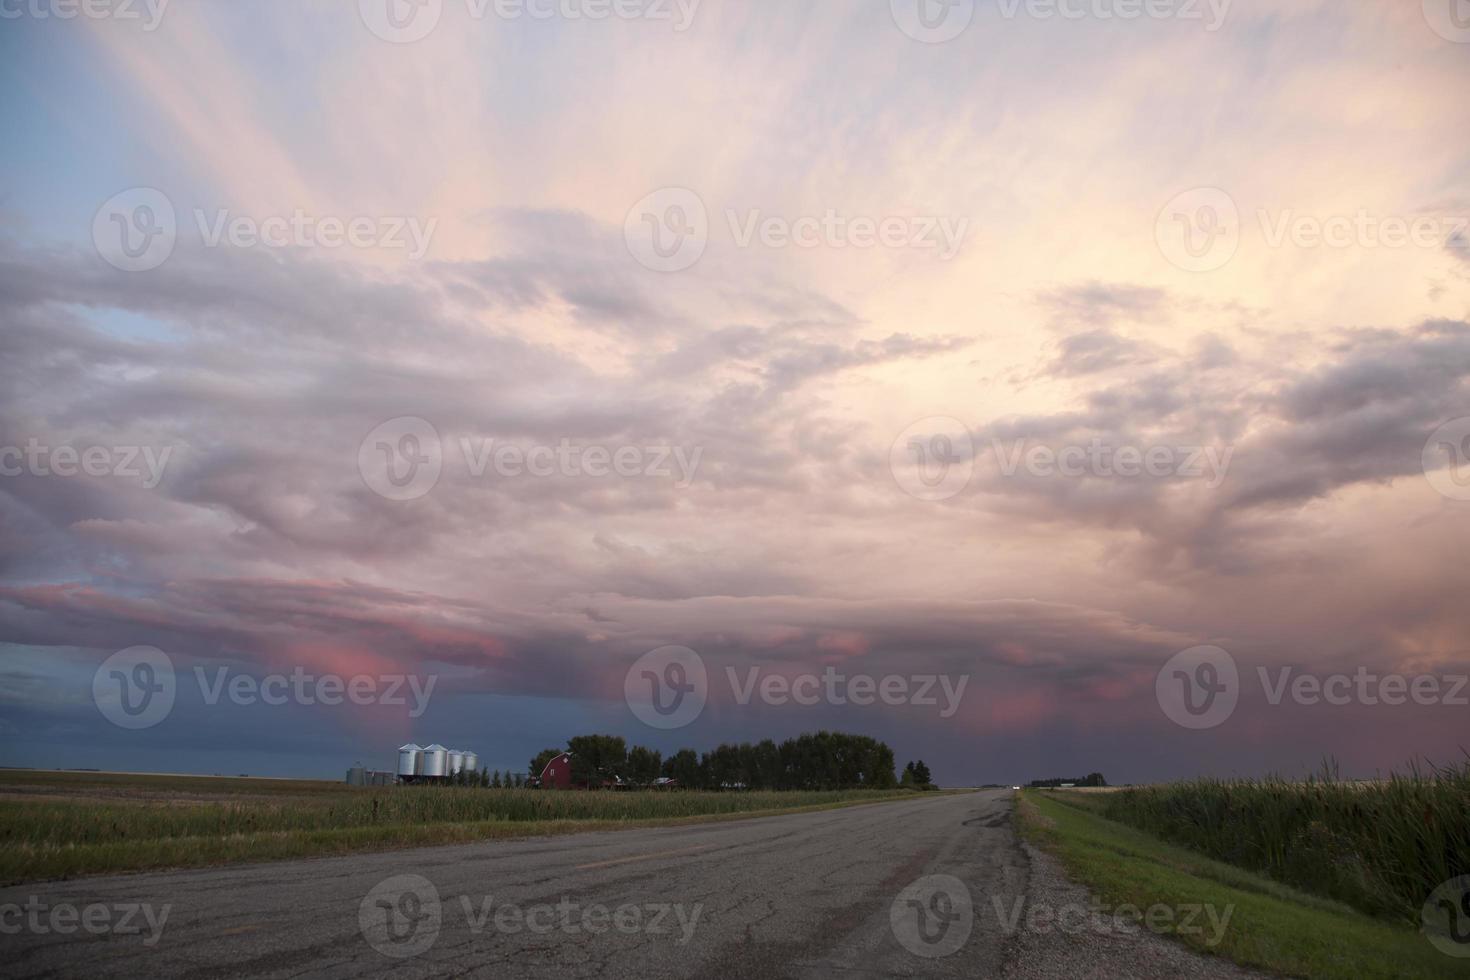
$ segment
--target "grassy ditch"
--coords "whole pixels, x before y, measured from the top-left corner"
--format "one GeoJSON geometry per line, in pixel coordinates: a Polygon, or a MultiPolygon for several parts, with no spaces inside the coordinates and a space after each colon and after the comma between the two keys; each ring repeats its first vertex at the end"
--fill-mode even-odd
{"type": "Polygon", "coordinates": [[[1065,791],[1026,791],[1017,812],[1021,831],[1033,842],[1058,858],[1072,878],[1087,886],[1105,907],[1204,906],[1229,923],[1220,933],[1178,933],[1175,937],[1208,955],[1219,955],[1245,966],[1292,977],[1388,980],[1395,978],[1463,978],[1470,974],[1470,961],[1453,958],[1437,950],[1412,926],[1367,915],[1341,902],[1299,890],[1265,876],[1173,844],[1104,816],[1108,794],[1070,794],[1065,791]]]}

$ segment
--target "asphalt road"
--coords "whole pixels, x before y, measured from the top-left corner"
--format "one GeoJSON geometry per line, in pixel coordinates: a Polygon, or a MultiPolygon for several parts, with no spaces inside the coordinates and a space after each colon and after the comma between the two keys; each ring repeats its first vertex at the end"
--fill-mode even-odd
{"type": "Polygon", "coordinates": [[[1010,828],[1011,792],[992,791],[713,824],[539,838],[207,870],[85,879],[0,889],[0,972],[7,976],[286,977],[433,976],[568,977],[994,977],[1003,975],[1016,938],[999,912],[1025,896],[1030,860],[1010,828]]]}

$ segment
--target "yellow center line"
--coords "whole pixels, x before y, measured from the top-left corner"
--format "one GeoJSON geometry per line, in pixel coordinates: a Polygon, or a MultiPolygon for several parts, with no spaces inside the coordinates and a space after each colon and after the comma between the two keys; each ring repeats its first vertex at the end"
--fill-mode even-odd
{"type": "Polygon", "coordinates": [[[600,868],[635,862],[694,853],[712,848],[715,844],[705,844],[685,848],[651,853],[574,866],[574,870],[583,870],[600,868]]]}

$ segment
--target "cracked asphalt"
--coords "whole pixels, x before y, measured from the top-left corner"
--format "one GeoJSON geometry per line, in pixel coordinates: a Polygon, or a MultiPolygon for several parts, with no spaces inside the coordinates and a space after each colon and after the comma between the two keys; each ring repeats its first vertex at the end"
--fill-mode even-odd
{"type": "Polygon", "coordinates": [[[637,977],[989,977],[1007,974],[1017,944],[991,906],[1026,896],[1029,862],[1011,827],[1012,793],[981,792],[693,826],[535,838],[204,870],[93,878],[0,889],[0,951],[9,977],[355,977],[368,976],[637,977]],[[132,906],[131,932],[89,931],[85,922],[118,924],[132,906]]]}

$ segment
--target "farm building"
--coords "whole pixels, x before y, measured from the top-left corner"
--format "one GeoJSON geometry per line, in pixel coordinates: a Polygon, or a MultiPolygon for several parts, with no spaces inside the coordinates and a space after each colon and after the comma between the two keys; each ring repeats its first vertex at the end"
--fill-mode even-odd
{"type": "Polygon", "coordinates": [[[571,770],[570,753],[563,752],[547,763],[539,777],[538,784],[541,788],[556,789],[571,789],[571,770]]]}

